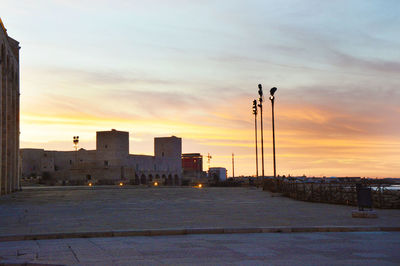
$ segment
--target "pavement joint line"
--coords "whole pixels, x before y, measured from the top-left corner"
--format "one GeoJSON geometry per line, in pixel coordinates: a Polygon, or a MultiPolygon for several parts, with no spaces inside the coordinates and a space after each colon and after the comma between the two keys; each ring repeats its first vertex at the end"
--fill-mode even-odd
{"type": "Polygon", "coordinates": [[[202,234],[237,234],[260,233],[302,233],[325,232],[375,232],[379,231],[386,232],[400,231],[400,227],[347,226],[326,226],[292,227],[280,226],[282,227],[245,227],[223,228],[180,228],[152,229],[124,230],[103,231],[85,232],[75,232],[53,233],[36,234],[16,235],[0,235],[0,242],[36,240],[64,239],[73,238],[90,238],[113,237],[153,236],[168,236],[179,235],[202,234]]]}

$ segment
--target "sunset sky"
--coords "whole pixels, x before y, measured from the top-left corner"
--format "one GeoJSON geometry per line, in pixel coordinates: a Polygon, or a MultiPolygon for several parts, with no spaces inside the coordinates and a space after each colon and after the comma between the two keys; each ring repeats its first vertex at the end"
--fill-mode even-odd
{"type": "MultiPolygon", "coordinates": [[[[277,173],[282,175],[400,177],[400,1],[350,1],[305,1],[228,0],[210,1],[158,0],[134,1],[44,0],[30,1],[1,0],[0,15],[10,36],[18,40],[21,46],[21,147],[72,150],[72,136],[80,135],[80,148],[95,149],[95,131],[115,129],[130,132],[130,152],[137,154],[153,154],[153,137],[175,135],[183,138],[183,152],[197,152],[212,155],[211,166],[226,167],[231,176],[231,153],[235,153],[235,175],[255,175],[254,118],[252,114],[252,100],[257,97],[257,84],[262,83],[266,94],[273,85],[279,88],[276,94],[276,121],[277,173]]],[[[271,103],[266,99],[264,113],[266,175],[272,175],[271,103]]]]}

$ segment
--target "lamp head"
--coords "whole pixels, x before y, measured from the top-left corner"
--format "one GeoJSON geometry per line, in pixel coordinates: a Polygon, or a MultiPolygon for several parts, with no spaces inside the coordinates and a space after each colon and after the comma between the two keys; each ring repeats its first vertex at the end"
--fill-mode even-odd
{"type": "Polygon", "coordinates": [[[263,95],[262,86],[263,85],[259,84],[258,87],[259,88],[258,93],[261,98],[263,95]]]}
{"type": "Polygon", "coordinates": [[[273,98],[275,92],[278,90],[276,89],[278,88],[274,87],[270,89],[270,94],[273,98]]]}
{"type": "Polygon", "coordinates": [[[253,114],[256,115],[257,113],[257,100],[253,100],[253,114]]]}

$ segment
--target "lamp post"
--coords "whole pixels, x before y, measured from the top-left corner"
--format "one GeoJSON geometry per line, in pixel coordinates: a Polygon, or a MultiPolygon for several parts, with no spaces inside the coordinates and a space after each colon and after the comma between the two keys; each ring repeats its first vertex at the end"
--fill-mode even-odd
{"type": "Polygon", "coordinates": [[[79,141],[79,136],[75,136],[74,135],[73,140],[75,151],[75,168],[77,164],[77,153],[79,141]]]}
{"type": "Polygon", "coordinates": [[[276,178],[276,165],[275,148],[275,134],[274,117],[274,99],[275,101],[274,93],[278,90],[276,89],[278,88],[274,87],[270,89],[270,95],[269,99],[271,100],[272,110],[272,124],[273,142],[273,159],[274,175],[275,180],[276,178]]]}
{"type": "Polygon", "coordinates": [[[259,104],[260,110],[261,128],[261,144],[262,162],[262,182],[264,186],[264,181],[265,177],[264,172],[264,157],[263,140],[263,108],[262,110],[263,106],[262,104],[263,100],[263,94],[262,85],[260,84],[258,85],[259,91],[258,89],[259,99],[259,104]]]}
{"type": "Polygon", "coordinates": [[[232,177],[234,178],[235,177],[234,168],[234,153],[232,153],[232,177]]]}
{"type": "Polygon", "coordinates": [[[258,111],[257,104],[257,100],[253,100],[253,113],[255,117],[255,143],[256,161],[256,170],[257,186],[259,186],[260,182],[258,174],[258,147],[257,134],[257,115],[258,111]]]}

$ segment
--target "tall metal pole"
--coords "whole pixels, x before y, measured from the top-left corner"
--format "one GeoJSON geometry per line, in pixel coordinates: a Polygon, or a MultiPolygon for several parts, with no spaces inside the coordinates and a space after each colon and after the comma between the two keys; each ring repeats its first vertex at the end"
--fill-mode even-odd
{"type": "Polygon", "coordinates": [[[276,165],[275,148],[275,134],[274,117],[274,98],[275,97],[271,96],[272,110],[272,125],[273,141],[273,160],[274,174],[274,178],[276,178],[276,165]]]}
{"type": "Polygon", "coordinates": [[[232,177],[234,178],[235,177],[234,170],[234,153],[232,153],[232,174],[233,172],[232,177]]]}
{"type": "Polygon", "coordinates": [[[259,178],[258,169],[258,145],[257,134],[258,136],[257,131],[257,115],[255,115],[255,142],[256,158],[256,175],[257,179],[259,178]]]}
{"type": "Polygon", "coordinates": [[[75,151],[75,167],[77,167],[78,156],[77,156],[78,154],[77,153],[79,141],[79,136],[75,136],[74,135],[73,140],[75,151]]]}
{"type": "Polygon", "coordinates": [[[276,179],[276,164],[275,147],[275,134],[274,117],[274,102],[275,98],[274,95],[277,90],[276,86],[270,89],[270,95],[269,99],[271,100],[272,112],[272,125],[273,143],[273,159],[274,175],[274,179],[276,179]]]}
{"type": "Polygon", "coordinates": [[[257,104],[257,100],[253,100],[253,113],[255,116],[255,143],[256,161],[256,172],[257,184],[257,188],[260,184],[260,182],[258,172],[258,145],[257,134],[258,136],[257,129],[257,115],[258,111],[257,104]]]}
{"type": "Polygon", "coordinates": [[[263,108],[262,104],[263,100],[263,95],[262,86],[260,83],[258,86],[259,90],[258,92],[260,97],[259,98],[259,104],[260,110],[261,128],[261,144],[262,162],[262,181],[264,187],[264,181],[265,177],[264,172],[264,156],[263,139],[263,108]]]}

